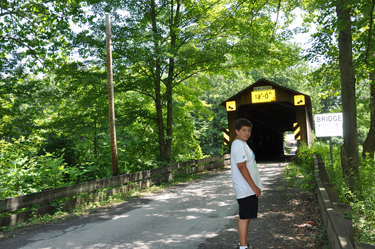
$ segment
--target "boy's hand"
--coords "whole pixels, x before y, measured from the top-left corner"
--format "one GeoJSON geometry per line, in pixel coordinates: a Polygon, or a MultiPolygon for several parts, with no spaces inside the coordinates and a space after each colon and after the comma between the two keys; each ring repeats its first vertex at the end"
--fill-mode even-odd
{"type": "Polygon", "coordinates": [[[255,189],[252,190],[255,192],[257,198],[258,197],[261,195],[261,189],[259,187],[255,186],[255,189]]]}
{"type": "Polygon", "coordinates": [[[237,166],[240,172],[244,178],[253,190],[255,193],[257,198],[258,197],[261,195],[261,191],[259,187],[257,187],[252,178],[246,166],[246,162],[244,161],[245,162],[237,163],[237,166]]]}

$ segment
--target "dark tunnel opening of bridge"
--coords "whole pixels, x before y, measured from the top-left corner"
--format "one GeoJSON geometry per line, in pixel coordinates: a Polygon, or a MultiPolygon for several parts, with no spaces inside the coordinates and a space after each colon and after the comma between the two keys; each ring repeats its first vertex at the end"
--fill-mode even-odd
{"type": "Polygon", "coordinates": [[[252,134],[248,142],[250,147],[256,156],[257,160],[266,160],[282,156],[284,156],[284,134],[289,132],[288,138],[292,138],[293,145],[304,143],[310,147],[312,143],[312,102],[310,96],[275,83],[265,79],[259,79],[258,81],[237,93],[220,104],[226,108],[228,119],[228,127],[224,132],[224,140],[230,146],[236,137],[234,126],[237,119],[242,118],[248,118],[253,124],[252,134]],[[294,140],[294,136],[298,138],[298,143],[294,140]]]}
{"type": "Polygon", "coordinates": [[[257,160],[265,160],[284,156],[284,132],[293,132],[293,125],[296,121],[296,110],[294,105],[287,101],[279,101],[277,102],[263,103],[255,105],[250,104],[241,106],[237,111],[238,118],[246,118],[252,122],[253,126],[252,133],[248,143],[256,156],[257,160]]]}

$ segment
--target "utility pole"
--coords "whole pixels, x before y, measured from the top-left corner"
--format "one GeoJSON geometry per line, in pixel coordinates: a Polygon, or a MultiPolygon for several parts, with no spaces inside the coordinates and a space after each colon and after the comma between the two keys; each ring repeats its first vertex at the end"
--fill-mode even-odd
{"type": "Polygon", "coordinates": [[[113,75],[112,67],[112,63],[111,40],[111,29],[110,18],[109,14],[106,14],[106,51],[107,73],[107,78],[108,94],[109,114],[110,136],[111,149],[112,169],[112,175],[117,177],[118,173],[118,167],[117,148],[116,135],[115,122],[114,99],[113,75]]]}

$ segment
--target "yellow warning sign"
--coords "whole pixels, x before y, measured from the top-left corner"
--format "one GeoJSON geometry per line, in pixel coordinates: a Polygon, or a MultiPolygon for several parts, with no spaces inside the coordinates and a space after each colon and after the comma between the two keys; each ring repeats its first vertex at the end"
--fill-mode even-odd
{"type": "Polygon", "coordinates": [[[234,101],[227,101],[226,104],[226,110],[229,111],[235,111],[236,109],[236,102],[234,101]]]}
{"type": "Polygon", "coordinates": [[[297,106],[305,105],[305,96],[303,95],[294,95],[294,105],[297,106]]]}
{"type": "Polygon", "coordinates": [[[275,89],[270,89],[272,90],[253,91],[251,93],[251,97],[252,103],[258,103],[271,102],[276,100],[275,91],[275,89]]]}

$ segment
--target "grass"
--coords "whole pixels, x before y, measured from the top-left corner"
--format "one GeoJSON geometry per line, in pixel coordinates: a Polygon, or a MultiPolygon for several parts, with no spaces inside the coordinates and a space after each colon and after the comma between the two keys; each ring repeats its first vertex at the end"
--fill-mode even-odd
{"type": "Polygon", "coordinates": [[[316,184],[315,186],[314,169],[313,158],[314,156],[312,151],[307,146],[303,146],[298,149],[298,154],[295,161],[286,166],[286,168],[283,174],[284,179],[292,186],[300,186],[304,191],[308,191],[316,188],[316,184]]]}

